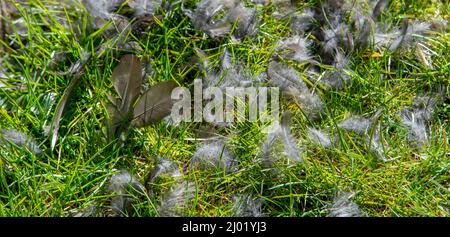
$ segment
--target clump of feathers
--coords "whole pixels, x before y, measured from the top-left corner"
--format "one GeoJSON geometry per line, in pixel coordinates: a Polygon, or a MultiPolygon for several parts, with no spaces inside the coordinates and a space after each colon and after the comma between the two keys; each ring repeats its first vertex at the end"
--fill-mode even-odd
{"type": "Polygon", "coordinates": [[[221,57],[220,69],[216,70],[209,66],[209,61],[204,53],[199,50],[201,59],[200,60],[202,64],[201,67],[206,69],[206,76],[203,81],[204,88],[213,87],[218,87],[224,89],[227,87],[242,87],[255,86],[260,84],[264,79],[264,75],[253,76],[249,69],[247,68],[240,62],[232,63],[232,55],[225,49],[221,57]]]}
{"type": "Polygon", "coordinates": [[[183,8],[183,12],[191,19],[192,23],[195,28],[204,32],[213,38],[219,37],[223,37],[229,34],[232,29],[234,24],[237,24],[232,35],[237,39],[241,39],[248,35],[250,36],[255,34],[257,23],[256,10],[245,7],[239,0],[203,0],[198,3],[194,11],[183,8]],[[219,19],[215,19],[221,12],[225,15],[219,19]]]}

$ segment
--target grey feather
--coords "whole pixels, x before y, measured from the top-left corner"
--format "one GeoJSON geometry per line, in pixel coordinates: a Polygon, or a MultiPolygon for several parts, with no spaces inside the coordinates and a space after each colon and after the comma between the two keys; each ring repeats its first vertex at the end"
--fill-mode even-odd
{"type": "Polygon", "coordinates": [[[392,0],[379,0],[377,4],[376,5],[373,10],[372,17],[375,18],[375,19],[380,17],[381,15],[386,9],[391,1],[392,0]]]}
{"type": "Polygon", "coordinates": [[[132,9],[134,10],[134,17],[141,17],[147,15],[153,15],[157,9],[161,7],[162,1],[163,0],[128,0],[128,6],[132,9]]]}
{"type": "Polygon", "coordinates": [[[351,77],[350,76],[347,72],[348,69],[349,71],[349,65],[350,61],[349,56],[345,55],[339,50],[337,50],[334,55],[333,64],[334,68],[335,69],[330,71],[326,71],[323,77],[323,81],[322,83],[325,88],[333,88],[338,90],[342,90],[346,84],[350,81],[351,77]]]}
{"type": "Polygon", "coordinates": [[[354,132],[364,137],[364,138],[371,150],[379,159],[383,161],[387,161],[380,135],[381,130],[377,127],[375,127],[375,122],[378,118],[382,111],[383,110],[378,110],[372,118],[365,118],[358,116],[351,116],[345,120],[341,122],[338,126],[339,128],[354,132]]]}
{"type": "Polygon", "coordinates": [[[312,23],[313,23],[315,16],[315,12],[311,9],[307,8],[300,14],[294,14],[291,19],[290,23],[290,27],[294,32],[299,34],[303,34],[312,27],[312,23]]]}
{"type": "Polygon", "coordinates": [[[415,111],[403,110],[401,114],[401,122],[409,129],[409,133],[408,140],[414,142],[416,146],[417,145],[420,146],[424,145],[429,142],[428,141],[429,137],[428,133],[429,134],[428,130],[426,126],[426,121],[422,118],[420,114],[416,114],[416,112],[415,111]]]}
{"type": "Polygon", "coordinates": [[[300,91],[294,88],[295,89],[291,89],[289,94],[294,102],[298,105],[307,118],[311,120],[316,120],[320,119],[321,115],[323,115],[325,111],[325,106],[321,99],[321,98],[318,94],[313,91],[306,90],[300,91]]]}
{"type": "Polygon", "coordinates": [[[84,6],[92,17],[98,17],[102,18],[107,19],[111,18],[113,13],[124,1],[125,0],[83,0],[82,2],[84,6]]]}
{"type": "Polygon", "coordinates": [[[204,169],[213,169],[223,170],[227,172],[234,172],[237,168],[237,160],[224,142],[219,140],[214,141],[208,141],[198,146],[190,162],[190,167],[193,168],[198,167],[204,169]]]}
{"type": "Polygon", "coordinates": [[[291,133],[291,115],[289,111],[283,113],[280,125],[277,129],[267,134],[267,139],[262,146],[262,164],[266,167],[272,168],[274,164],[278,161],[284,156],[289,160],[295,162],[303,162],[302,155],[303,151],[297,147],[297,141],[291,133]]]}
{"type": "Polygon", "coordinates": [[[241,194],[243,195],[238,195],[233,198],[234,200],[233,210],[234,216],[239,217],[264,217],[267,215],[262,212],[262,209],[263,203],[262,199],[258,199],[249,194],[241,194]]]}
{"type": "Polygon", "coordinates": [[[309,127],[308,130],[308,135],[311,140],[315,143],[327,148],[332,146],[332,143],[330,138],[329,135],[320,130],[313,128],[309,127]]]}
{"type": "Polygon", "coordinates": [[[273,86],[279,87],[283,91],[289,93],[291,88],[295,88],[301,91],[307,90],[306,84],[298,75],[295,69],[286,64],[279,62],[272,61],[269,65],[267,70],[267,74],[269,79],[269,84],[273,86]]]}
{"type": "Polygon", "coordinates": [[[407,49],[414,48],[417,42],[423,41],[423,36],[427,36],[432,30],[432,24],[427,22],[414,21],[408,20],[404,20],[402,28],[401,35],[397,39],[393,41],[389,48],[389,51],[394,51],[398,49],[407,49]]]}
{"type": "Polygon", "coordinates": [[[233,25],[236,21],[236,28],[234,34],[236,38],[240,39],[248,35],[252,35],[256,33],[256,11],[245,7],[238,0],[203,0],[197,4],[195,11],[193,11],[183,8],[184,13],[190,18],[194,27],[206,33],[211,37],[221,37],[225,36],[230,32],[233,25]],[[221,12],[225,12],[224,16],[218,20],[214,20],[214,17],[221,12]]]}
{"type": "Polygon", "coordinates": [[[358,205],[352,202],[351,199],[354,194],[348,192],[344,192],[339,195],[335,198],[331,207],[330,206],[328,217],[362,217],[364,216],[360,209],[358,205]]]}
{"type": "Polygon", "coordinates": [[[1,129],[0,132],[0,145],[8,145],[8,143],[14,144],[20,147],[24,147],[34,154],[38,155],[42,154],[42,150],[39,147],[34,138],[30,137],[26,134],[22,132],[16,130],[10,129],[1,129]]]}
{"type": "Polygon", "coordinates": [[[195,197],[195,193],[196,189],[194,184],[188,181],[182,181],[184,182],[179,182],[175,184],[170,191],[164,194],[161,198],[161,202],[160,206],[158,210],[160,216],[164,217],[168,217],[185,216],[186,210],[188,206],[191,199],[195,197]]]}
{"type": "Polygon", "coordinates": [[[411,108],[403,109],[401,112],[401,120],[402,124],[408,128],[409,132],[408,139],[412,142],[417,146],[422,146],[426,145],[429,141],[429,130],[427,127],[427,123],[432,117],[434,110],[437,106],[437,102],[435,98],[428,96],[424,96],[422,97],[415,97],[413,104],[411,108]]]}
{"type": "Polygon", "coordinates": [[[133,209],[132,205],[136,203],[138,196],[145,195],[146,191],[145,187],[138,179],[133,176],[127,171],[121,171],[120,173],[116,174],[111,177],[108,189],[109,193],[114,195],[111,201],[111,205],[112,209],[116,214],[120,216],[129,215],[132,213],[133,209]]]}
{"type": "Polygon", "coordinates": [[[292,116],[290,112],[286,112],[282,114],[281,127],[281,133],[284,141],[286,154],[293,160],[295,161],[302,162],[303,160],[300,156],[300,152],[297,147],[297,141],[293,136],[291,133],[291,126],[292,120],[291,116],[292,116]]]}
{"type": "Polygon", "coordinates": [[[339,124],[339,128],[355,132],[361,135],[363,135],[367,133],[369,129],[372,125],[372,121],[369,119],[363,118],[359,116],[350,116],[350,117],[343,121],[339,124]]]}
{"type": "Polygon", "coordinates": [[[158,162],[154,169],[150,172],[145,181],[145,185],[148,191],[149,195],[149,196],[153,196],[155,194],[154,189],[154,183],[158,177],[164,176],[165,175],[169,177],[170,178],[178,179],[183,176],[182,175],[178,166],[176,163],[168,159],[164,158],[157,158],[157,162],[158,162]]]}
{"type": "Polygon", "coordinates": [[[178,216],[184,216],[185,210],[190,199],[194,197],[195,191],[195,186],[188,181],[185,181],[178,165],[174,162],[165,158],[157,158],[157,164],[147,177],[145,182],[148,190],[149,196],[155,196],[160,194],[160,205],[158,208],[159,215],[167,217],[178,216]],[[167,190],[162,190],[157,193],[157,188],[162,186],[163,183],[167,190]],[[163,180],[161,181],[157,181],[158,178],[163,180]]]}
{"type": "Polygon", "coordinates": [[[295,35],[291,37],[279,42],[278,45],[277,50],[278,52],[283,58],[292,60],[296,61],[300,63],[309,62],[312,58],[311,53],[309,49],[312,43],[307,40],[307,39],[302,37],[298,35],[295,35]]]}

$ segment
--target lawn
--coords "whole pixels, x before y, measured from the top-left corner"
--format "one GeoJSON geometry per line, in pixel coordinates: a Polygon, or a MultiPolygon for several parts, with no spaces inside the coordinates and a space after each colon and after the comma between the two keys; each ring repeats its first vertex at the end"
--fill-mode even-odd
{"type": "Polygon", "coordinates": [[[282,217],[357,216],[395,217],[414,216],[450,216],[450,156],[448,139],[450,112],[448,85],[450,77],[450,35],[447,24],[450,17],[450,4],[443,0],[418,1],[402,0],[384,1],[386,6],[370,0],[240,1],[201,1],[207,8],[203,13],[197,1],[153,1],[146,9],[141,1],[0,0],[0,216],[259,216],[282,217]],[[142,123],[131,120],[148,89],[152,104],[168,95],[155,96],[159,87],[167,82],[192,89],[195,79],[203,79],[204,83],[222,88],[241,85],[245,81],[256,87],[280,87],[281,128],[273,133],[266,133],[267,121],[237,121],[233,123],[188,122],[174,123],[169,117],[156,116],[142,123]],[[122,103],[131,92],[121,92],[120,79],[128,72],[139,78],[136,96],[119,117],[111,102],[122,103]],[[111,123],[119,119],[120,127],[111,123]],[[103,7],[106,2],[114,8],[103,7]]]}

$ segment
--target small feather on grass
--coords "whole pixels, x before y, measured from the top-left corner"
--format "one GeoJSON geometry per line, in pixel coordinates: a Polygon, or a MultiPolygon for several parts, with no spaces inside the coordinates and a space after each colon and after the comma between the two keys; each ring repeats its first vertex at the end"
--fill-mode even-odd
{"type": "Polygon", "coordinates": [[[267,215],[262,212],[263,201],[260,199],[256,198],[249,194],[242,194],[234,197],[233,198],[234,203],[233,208],[233,210],[234,216],[239,217],[264,217],[267,215]]]}
{"type": "Polygon", "coordinates": [[[197,167],[203,169],[210,169],[223,170],[228,173],[229,172],[233,172],[237,167],[237,160],[224,142],[220,140],[213,141],[206,141],[199,145],[192,158],[190,162],[190,167],[193,168],[197,167]]]}
{"type": "Polygon", "coordinates": [[[0,132],[0,145],[8,145],[8,143],[13,144],[19,147],[24,147],[31,152],[37,155],[38,155],[42,154],[42,150],[39,147],[34,138],[30,137],[26,134],[22,132],[12,129],[1,129],[0,132]]]}
{"type": "Polygon", "coordinates": [[[312,141],[316,144],[318,144],[326,148],[328,148],[332,146],[332,143],[329,136],[324,132],[320,130],[314,128],[308,127],[308,135],[311,140],[312,141]]]}
{"type": "Polygon", "coordinates": [[[262,162],[265,167],[272,168],[274,164],[282,157],[285,156],[289,160],[295,162],[303,162],[302,154],[303,152],[297,146],[297,140],[291,133],[291,113],[287,111],[283,113],[281,123],[275,130],[268,133],[267,138],[265,142],[262,147],[262,162]]]}
{"type": "Polygon", "coordinates": [[[108,186],[109,193],[114,195],[111,201],[111,206],[113,211],[119,216],[125,216],[131,214],[133,210],[133,205],[138,201],[137,198],[138,197],[146,194],[146,190],[144,186],[137,178],[133,176],[127,171],[124,170],[119,173],[112,176],[110,179],[109,188],[108,186]]]}
{"type": "Polygon", "coordinates": [[[330,206],[328,217],[362,217],[364,216],[359,207],[356,203],[352,202],[351,199],[354,195],[354,193],[349,192],[345,192],[340,194],[336,197],[335,198],[331,207],[330,206]]]}
{"type": "Polygon", "coordinates": [[[283,58],[296,61],[300,63],[309,62],[312,60],[312,56],[309,47],[311,47],[311,43],[307,39],[302,37],[298,35],[295,35],[279,42],[278,41],[278,46],[277,50],[280,56],[284,57],[283,58]]]}
{"type": "Polygon", "coordinates": [[[161,198],[161,202],[160,206],[158,210],[160,216],[165,217],[171,217],[184,216],[190,200],[195,197],[195,193],[196,189],[194,184],[188,181],[184,181],[175,184],[170,191],[164,194],[161,198]]]}

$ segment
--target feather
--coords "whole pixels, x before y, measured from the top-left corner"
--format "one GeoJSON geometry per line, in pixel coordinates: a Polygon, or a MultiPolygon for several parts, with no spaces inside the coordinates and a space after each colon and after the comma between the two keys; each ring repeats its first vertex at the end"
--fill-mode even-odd
{"type": "Polygon", "coordinates": [[[71,65],[69,69],[65,72],[57,73],[62,76],[73,74],[76,73],[81,70],[82,70],[82,67],[84,67],[85,63],[89,60],[91,56],[90,52],[87,51],[83,49],[81,49],[81,57],[75,63],[71,65]]]}
{"type": "Polygon", "coordinates": [[[416,115],[417,111],[403,110],[401,113],[401,122],[409,129],[409,133],[408,140],[412,142],[414,142],[414,144],[418,146],[422,146],[428,143],[428,130],[426,126],[426,122],[423,118],[422,120],[420,113],[416,115]]]}
{"type": "Polygon", "coordinates": [[[308,135],[311,140],[315,143],[327,148],[328,148],[332,146],[332,143],[327,133],[326,135],[324,132],[314,128],[308,127],[308,135]]]}
{"type": "Polygon", "coordinates": [[[357,43],[360,48],[366,48],[372,46],[372,44],[373,34],[375,29],[375,25],[374,21],[370,18],[369,17],[365,17],[364,19],[363,17],[363,23],[357,39],[357,43]]]}
{"type": "Polygon", "coordinates": [[[238,195],[234,197],[233,196],[234,201],[233,210],[234,216],[239,217],[263,217],[267,216],[262,212],[263,199],[255,199],[252,195],[248,194],[241,194],[243,195],[238,195]]]}
{"type": "Polygon", "coordinates": [[[340,69],[340,70],[348,68],[349,62],[350,64],[350,60],[349,56],[345,55],[342,51],[338,50],[335,53],[333,65],[336,69],[340,69]]]}
{"type": "Polygon", "coordinates": [[[428,143],[429,139],[429,131],[426,126],[428,121],[432,119],[433,112],[437,105],[437,102],[435,98],[427,96],[421,97],[415,97],[413,103],[412,108],[404,109],[400,112],[401,120],[402,124],[408,128],[409,132],[408,139],[412,142],[417,146],[422,146],[428,143]]]}
{"type": "Polygon", "coordinates": [[[140,97],[134,110],[132,125],[136,127],[143,127],[152,124],[161,120],[166,116],[170,115],[173,104],[171,97],[172,90],[178,85],[173,81],[165,81],[161,82],[150,88],[140,97]]]}
{"type": "Polygon", "coordinates": [[[187,15],[191,20],[194,27],[205,32],[212,37],[221,37],[226,35],[231,29],[231,24],[226,21],[226,16],[221,19],[217,21],[213,21],[214,16],[220,12],[224,10],[228,10],[232,8],[237,4],[237,0],[201,0],[197,5],[195,11],[192,11],[184,8],[184,0],[182,3],[182,9],[185,15],[187,15]]]}
{"type": "Polygon", "coordinates": [[[134,104],[139,96],[141,91],[141,87],[143,82],[142,77],[142,69],[140,61],[135,55],[125,55],[121,60],[119,65],[115,68],[112,75],[112,79],[114,87],[119,96],[120,96],[121,102],[118,108],[119,112],[126,115],[130,113],[134,104]]]}
{"type": "Polygon", "coordinates": [[[393,49],[399,46],[395,46],[393,45],[394,41],[400,37],[402,33],[400,29],[395,29],[388,32],[387,33],[382,31],[376,27],[375,31],[374,42],[375,47],[379,50],[381,49],[393,47],[391,48],[393,49]]]}
{"type": "Polygon", "coordinates": [[[381,132],[379,128],[374,127],[376,122],[381,114],[382,110],[379,110],[369,119],[358,116],[351,116],[345,120],[341,122],[338,126],[339,128],[354,132],[362,136],[364,136],[365,140],[373,153],[382,161],[388,161],[385,155],[383,146],[381,142],[380,133],[381,132]]]}
{"type": "Polygon", "coordinates": [[[295,89],[291,89],[289,94],[291,98],[297,105],[302,111],[308,119],[312,120],[316,120],[320,118],[323,113],[324,115],[325,109],[325,108],[320,96],[316,93],[313,91],[306,90],[300,91],[294,88],[295,89]]]}
{"type": "Polygon", "coordinates": [[[195,193],[195,187],[193,183],[183,180],[183,175],[175,162],[164,158],[157,158],[158,163],[152,171],[150,172],[145,181],[149,196],[161,195],[160,200],[160,205],[158,208],[159,215],[167,217],[178,216],[183,216],[186,207],[190,199],[194,197],[195,193]],[[167,186],[166,190],[159,190],[157,189],[163,186],[167,186]],[[158,178],[163,180],[157,181],[158,178]]]}
{"type": "Polygon", "coordinates": [[[84,70],[84,67],[88,61],[88,57],[82,64],[79,68],[79,69],[75,74],[73,78],[68,85],[64,91],[64,93],[62,97],[59,101],[54,115],[51,124],[50,135],[51,133],[51,147],[52,151],[55,148],[58,136],[59,129],[61,118],[64,112],[65,108],[66,105],[78,83],[84,70]]]}
{"type": "Polygon", "coordinates": [[[200,70],[204,72],[208,72],[210,69],[209,63],[210,63],[208,58],[205,52],[202,50],[198,48],[194,48],[194,49],[196,56],[194,59],[198,65],[200,70]]]}
{"type": "Polygon", "coordinates": [[[195,196],[196,189],[194,184],[188,181],[184,181],[176,184],[172,189],[161,197],[161,203],[158,209],[159,215],[163,217],[169,217],[184,216],[190,200],[195,196]]]}
{"type": "Polygon", "coordinates": [[[326,88],[334,88],[338,90],[342,90],[347,83],[348,83],[351,78],[348,74],[347,71],[349,67],[349,56],[344,55],[340,50],[337,50],[334,55],[334,63],[333,61],[334,70],[330,71],[326,71],[323,78],[323,86],[326,88]]]}
{"type": "Polygon", "coordinates": [[[339,43],[339,39],[333,29],[326,27],[328,28],[324,28],[322,33],[323,35],[322,49],[321,49],[323,54],[328,55],[332,55],[338,47],[339,43]]]}
{"type": "Polygon", "coordinates": [[[224,71],[232,69],[234,66],[232,60],[232,56],[229,52],[229,51],[225,49],[221,57],[221,63],[222,71],[224,71]]]}
{"type": "Polygon", "coordinates": [[[153,196],[155,193],[154,188],[155,190],[155,185],[154,183],[158,177],[165,176],[167,176],[172,179],[175,179],[175,182],[178,182],[177,178],[178,179],[182,177],[182,174],[177,164],[174,162],[170,160],[162,158],[158,158],[158,163],[154,169],[150,172],[146,179],[145,184],[150,196],[153,196]]]}
{"type": "Polygon", "coordinates": [[[24,147],[28,150],[36,155],[38,155],[42,154],[42,150],[39,147],[39,146],[34,139],[34,138],[30,137],[24,133],[21,132],[16,130],[10,129],[1,129],[0,132],[0,145],[6,145],[5,142],[17,145],[19,147],[24,147]]]}
{"type": "Polygon", "coordinates": [[[407,49],[416,47],[416,43],[422,41],[424,36],[428,35],[432,30],[432,24],[427,22],[423,22],[413,21],[406,19],[404,19],[401,34],[397,39],[393,41],[388,50],[392,52],[398,49],[406,48],[407,49]]]}
{"type": "Polygon", "coordinates": [[[137,202],[136,198],[140,195],[146,195],[145,187],[141,184],[139,180],[133,176],[127,171],[121,171],[120,173],[116,174],[111,177],[108,189],[110,194],[114,195],[111,201],[111,205],[112,209],[117,215],[122,216],[130,214],[132,211],[132,205],[137,202]]]}
{"type": "Polygon", "coordinates": [[[89,205],[88,207],[76,210],[70,210],[70,216],[73,217],[102,217],[102,211],[100,207],[95,205],[89,205]]]}
{"type": "Polygon", "coordinates": [[[267,71],[267,75],[269,79],[269,85],[279,87],[288,97],[298,104],[301,108],[305,110],[306,114],[312,117],[316,117],[316,112],[320,113],[322,105],[320,98],[316,94],[310,93],[308,88],[306,84],[298,75],[295,69],[286,64],[279,62],[272,61],[269,65],[267,71]]]}
{"type": "Polygon", "coordinates": [[[296,35],[282,41],[278,43],[277,50],[279,53],[283,58],[292,60],[296,61],[300,63],[309,62],[312,58],[309,48],[311,46],[311,42],[310,42],[306,39],[299,36],[300,35],[296,35]]]}
{"type": "Polygon", "coordinates": [[[307,8],[300,14],[295,14],[291,19],[290,23],[290,27],[294,32],[299,34],[303,34],[312,27],[312,24],[314,20],[315,16],[315,12],[311,9],[307,8]]]}
{"type": "Polygon", "coordinates": [[[275,130],[268,133],[266,142],[262,145],[262,162],[265,167],[273,167],[273,164],[280,160],[280,151],[284,155],[291,161],[296,162],[303,162],[302,152],[297,146],[297,141],[291,133],[291,115],[289,111],[283,113],[280,125],[275,130]]]}
{"type": "Polygon", "coordinates": [[[433,70],[434,68],[431,57],[431,53],[432,51],[422,44],[418,43],[416,48],[415,51],[416,58],[426,67],[429,69],[433,70]]]}
{"type": "Polygon", "coordinates": [[[257,11],[244,7],[238,0],[203,0],[197,4],[195,11],[187,10],[182,6],[183,11],[191,20],[194,27],[206,33],[212,38],[219,37],[223,37],[229,34],[235,22],[236,22],[236,28],[234,34],[235,37],[239,39],[243,38],[247,35],[254,35],[256,32],[256,23],[257,19],[255,16],[257,11]],[[220,12],[224,12],[224,16],[222,18],[215,20],[214,19],[220,12]]]}
{"type": "Polygon", "coordinates": [[[143,82],[142,77],[142,68],[140,60],[135,55],[125,55],[120,61],[119,65],[113,70],[112,79],[113,85],[120,98],[115,98],[109,95],[107,95],[110,102],[106,105],[108,110],[110,131],[109,135],[112,137],[120,136],[120,134],[128,129],[135,104],[140,94],[143,82]]]}
{"type": "MultiPolygon", "coordinates": [[[[222,89],[229,87],[244,87],[255,86],[261,83],[265,77],[264,73],[253,77],[251,72],[248,68],[244,67],[241,62],[232,63],[232,57],[230,53],[225,49],[221,57],[221,67],[219,71],[214,71],[211,69],[209,69],[203,81],[204,88],[213,87],[218,87],[222,89]]],[[[208,58],[205,54],[203,57],[208,58]]]]}
{"type": "Polygon", "coordinates": [[[238,39],[242,39],[248,36],[254,36],[257,32],[257,27],[258,19],[256,16],[257,13],[256,10],[244,7],[242,4],[239,4],[230,11],[228,18],[228,21],[232,24],[237,23],[233,36],[238,39]]]}
{"type": "Polygon", "coordinates": [[[193,156],[190,162],[190,168],[198,167],[204,169],[223,170],[228,173],[236,170],[238,164],[236,159],[223,141],[218,140],[216,141],[211,141],[205,142],[198,147],[193,156]]]}
{"type": "Polygon", "coordinates": [[[376,5],[373,10],[372,17],[375,19],[379,18],[381,15],[386,9],[391,1],[392,0],[379,0],[377,4],[376,5]]]}
{"type": "Polygon", "coordinates": [[[348,192],[344,192],[339,195],[335,198],[331,207],[329,211],[328,217],[362,217],[364,216],[360,209],[358,205],[352,202],[351,199],[354,194],[348,192]]]}
{"type": "Polygon", "coordinates": [[[134,10],[134,17],[140,17],[148,15],[153,15],[158,8],[162,6],[162,0],[128,0],[128,5],[130,8],[134,10]]]}
{"type": "Polygon", "coordinates": [[[369,144],[370,141],[370,146],[371,152],[375,154],[377,157],[379,159],[386,162],[388,160],[385,154],[384,148],[381,142],[380,132],[380,128],[376,128],[373,133],[372,137],[367,137],[367,139],[366,139],[369,144]]]}
{"type": "Polygon", "coordinates": [[[125,1],[123,0],[82,0],[82,2],[84,6],[91,16],[95,18],[98,17],[106,19],[108,19],[112,17],[112,13],[125,1]]]}
{"type": "Polygon", "coordinates": [[[292,136],[291,131],[292,116],[290,112],[286,112],[282,114],[281,125],[281,133],[284,141],[286,154],[293,160],[295,161],[302,162],[303,160],[300,156],[300,152],[297,147],[297,140],[292,136]]]}
{"type": "Polygon", "coordinates": [[[350,116],[350,117],[343,121],[339,124],[339,128],[355,132],[361,135],[367,134],[368,131],[372,125],[372,121],[369,119],[363,118],[359,116],[350,116]]]}
{"type": "Polygon", "coordinates": [[[272,61],[269,65],[267,70],[267,74],[269,79],[269,83],[270,85],[278,87],[285,92],[290,92],[290,88],[295,88],[299,90],[299,91],[303,91],[307,89],[306,83],[302,80],[300,78],[295,70],[286,64],[279,62],[272,61]]]}

